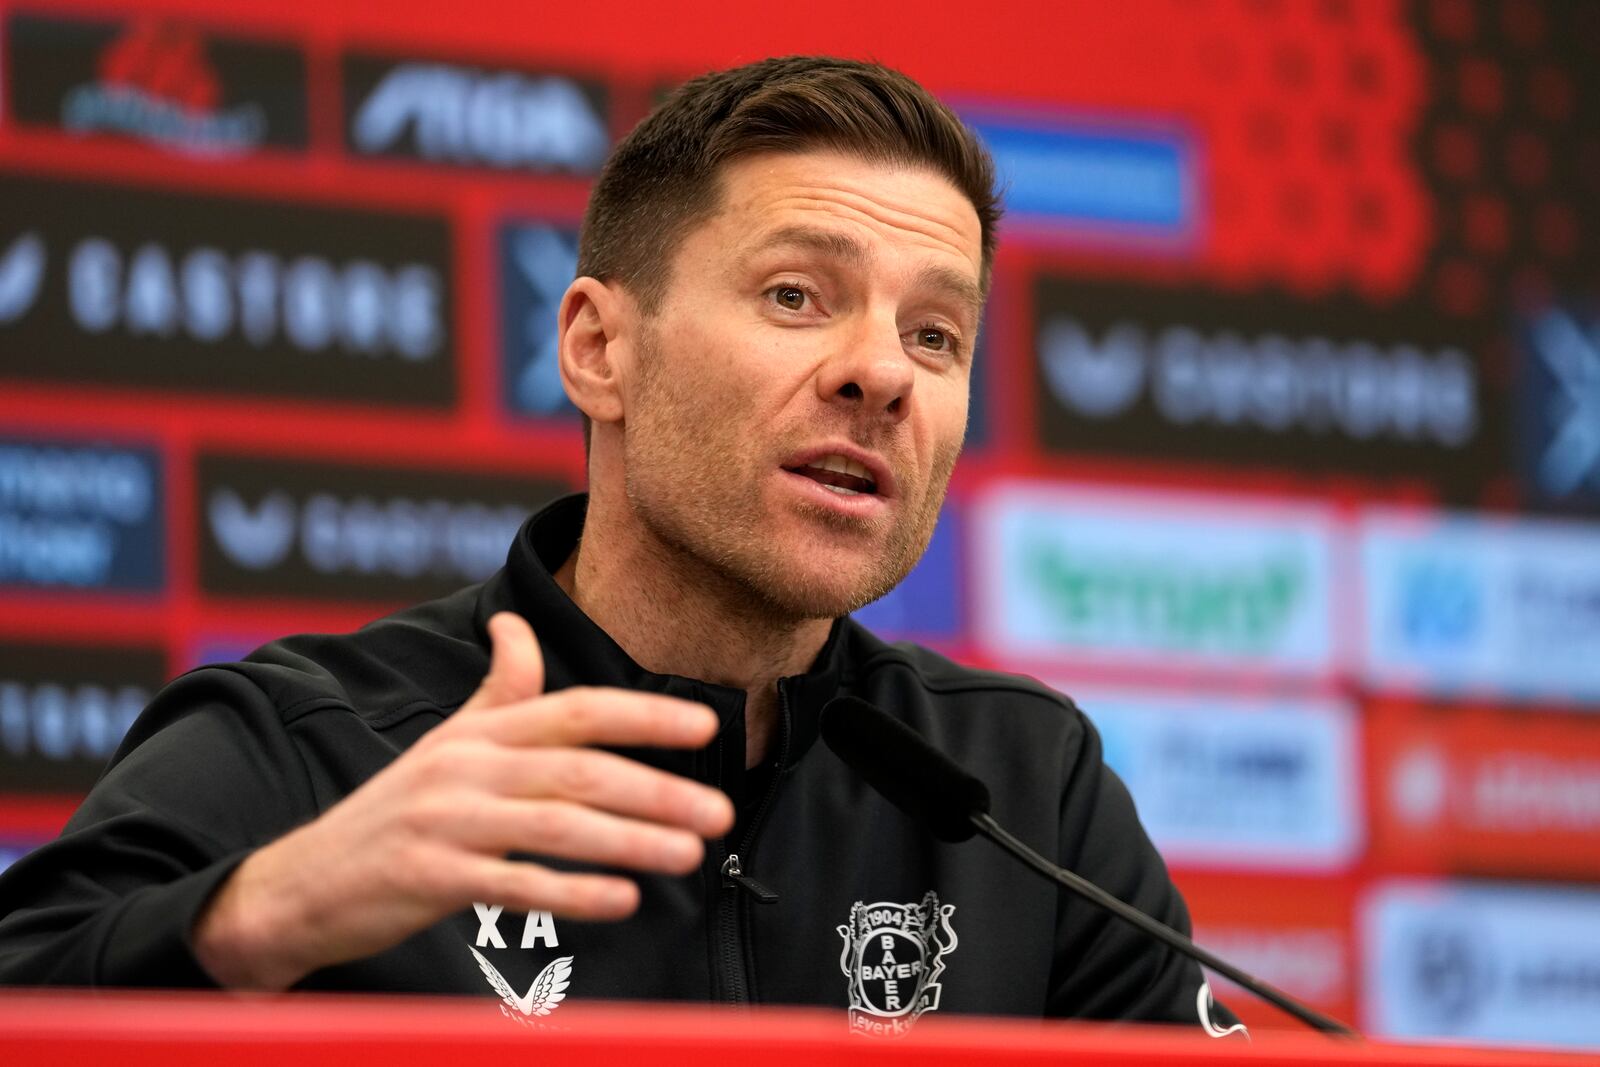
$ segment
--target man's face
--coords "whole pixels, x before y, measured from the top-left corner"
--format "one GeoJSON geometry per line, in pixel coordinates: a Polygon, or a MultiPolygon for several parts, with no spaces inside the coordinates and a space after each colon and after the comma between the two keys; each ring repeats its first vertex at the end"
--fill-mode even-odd
{"type": "Polygon", "coordinates": [[[746,156],[722,169],[722,210],[692,231],[679,248],[661,308],[644,322],[625,401],[624,456],[627,495],[635,516],[672,563],[786,618],[824,618],[845,614],[884,594],[903,578],[927,547],[964,434],[972,348],[980,315],[981,232],[974,207],[954,185],[933,171],[872,163],[830,152],[746,156]]]}

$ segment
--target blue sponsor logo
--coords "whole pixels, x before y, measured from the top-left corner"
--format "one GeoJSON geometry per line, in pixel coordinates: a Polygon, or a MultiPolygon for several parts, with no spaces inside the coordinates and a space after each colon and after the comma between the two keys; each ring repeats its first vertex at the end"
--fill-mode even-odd
{"type": "Polygon", "coordinates": [[[155,591],[163,585],[163,497],[158,456],[151,449],[0,439],[0,585],[56,589],[155,591]]]}
{"type": "Polygon", "coordinates": [[[1477,639],[1484,625],[1485,594],[1482,582],[1474,569],[1463,561],[1446,559],[1415,559],[1402,571],[1399,581],[1399,625],[1406,644],[1413,649],[1440,651],[1465,647],[1477,639]]]}
{"type": "Polygon", "coordinates": [[[1522,358],[1518,360],[1518,420],[1517,467],[1523,487],[1537,502],[1566,510],[1593,510],[1600,506],[1600,312],[1580,313],[1561,307],[1550,307],[1526,323],[1521,333],[1522,358]]]}
{"type": "Polygon", "coordinates": [[[952,640],[960,635],[962,592],[960,585],[959,518],[948,502],[941,515],[926,553],[904,581],[884,597],[854,613],[854,619],[885,639],[952,640]]]}
{"type": "Polygon", "coordinates": [[[501,227],[498,243],[501,309],[502,392],[506,406],[517,416],[571,418],[578,414],[566,395],[559,376],[557,340],[557,315],[563,294],[575,276],[577,257],[577,232],[568,228],[539,223],[509,223],[501,227]]]}
{"type": "Polygon", "coordinates": [[[1149,237],[1182,238],[1192,232],[1196,217],[1193,150],[1187,137],[1174,130],[1113,127],[1099,124],[1005,118],[968,111],[963,114],[992,153],[1004,193],[1008,217],[1122,231],[1149,237]]]}

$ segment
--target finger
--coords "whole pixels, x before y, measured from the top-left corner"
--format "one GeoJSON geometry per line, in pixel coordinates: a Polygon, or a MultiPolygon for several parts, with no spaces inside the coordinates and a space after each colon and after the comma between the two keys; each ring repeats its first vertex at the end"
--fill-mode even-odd
{"type": "Polygon", "coordinates": [[[491,616],[487,625],[492,647],[490,668],[477,690],[460,710],[465,711],[496,707],[535,697],[543,692],[544,672],[542,656],[536,637],[525,619],[515,613],[503,611],[491,616]]]}
{"type": "Polygon", "coordinates": [[[717,716],[705,705],[657,694],[598,687],[576,687],[497,709],[481,724],[486,736],[503,744],[521,746],[639,745],[656,747],[695,748],[707,744],[720,728],[717,716]]]}
{"type": "Polygon", "coordinates": [[[453,815],[454,827],[442,828],[456,844],[480,853],[526,852],[544,856],[650,872],[684,874],[694,870],[704,857],[704,843],[692,832],[615,815],[563,800],[528,800],[482,796],[474,804],[457,806],[453,815]]]}
{"type": "Polygon", "coordinates": [[[535,749],[499,749],[493,757],[475,762],[473,779],[480,786],[502,796],[563,799],[608,812],[690,830],[703,837],[721,836],[733,825],[734,811],[731,801],[719,790],[615,754],[584,748],[543,748],[535,749]]]}
{"type": "Polygon", "coordinates": [[[451,896],[462,901],[479,900],[499,904],[516,911],[547,911],[559,917],[587,920],[614,920],[628,917],[638,908],[639,890],[636,884],[625,878],[611,875],[558,872],[535,863],[493,857],[468,855],[455,858],[456,886],[451,896]]]}

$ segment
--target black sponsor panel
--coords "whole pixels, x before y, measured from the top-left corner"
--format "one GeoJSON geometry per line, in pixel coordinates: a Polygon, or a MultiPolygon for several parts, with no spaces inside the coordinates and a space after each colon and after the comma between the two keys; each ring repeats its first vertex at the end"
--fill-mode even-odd
{"type": "Polygon", "coordinates": [[[163,583],[163,489],[158,455],[151,449],[0,438],[0,586],[85,590],[157,591],[163,583]]]}
{"type": "Polygon", "coordinates": [[[405,601],[441,595],[488,576],[503,564],[516,531],[528,514],[572,487],[556,480],[448,471],[400,469],[228,455],[202,455],[198,462],[201,586],[211,594],[405,601]]]}
{"type": "Polygon", "coordinates": [[[101,184],[0,176],[0,376],[448,408],[455,395],[451,246],[449,225],[440,218],[207,196],[169,194],[101,184]]]}
{"type": "Polygon", "coordinates": [[[82,793],[93,784],[131,723],[166,680],[165,657],[159,650],[34,644],[0,644],[0,791],[7,793],[82,793]]]}
{"type": "Polygon", "coordinates": [[[605,87],[595,80],[561,73],[422,58],[348,54],[341,61],[346,147],[355,156],[418,159],[433,163],[588,176],[597,174],[611,148],[609,97],[605,87]]]}
{"type": "Polygon", "coordinates": [[[76,20],[33,14],[14,14],[5,21],[6,94],[12,116],[19,124],[55,127],[77,135],[113,135],[155,144],[191,155],[238,155],[263,146],[304,149],[307,144],[306,62],[293,47],[209,32],[185,23],[154,19],[122,21],[76,20]]]}
{"type": "Polygon", "coordinates": [[[1261,465],[1325,472],[1423,477],[1453,495],[1472,493],[1504,449],[1505,423],[1500,400],[1486,390],[1469,326],[1442,322],[1428,312],[1380,312],[1346,298],[1305,303],[1280,294],[1236,297],[1202,289],[1167,290],[1043,276],[1036,281],[1035,350],[1037,413],[1041,443],[1051,451],[1261,465]]]}

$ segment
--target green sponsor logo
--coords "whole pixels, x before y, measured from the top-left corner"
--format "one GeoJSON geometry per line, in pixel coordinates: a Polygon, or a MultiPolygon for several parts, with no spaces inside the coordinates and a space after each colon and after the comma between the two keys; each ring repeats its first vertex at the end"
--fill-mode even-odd
{"type": "Polygon", "coordinates": [[[1062,638],[1183,650],[1265,653],[1276,648],[1306,598],[1309,582],[1303,561],[1293,558],[1267,558],[1255,563],[1207,568],[1171,560],[1083,554],[1036,542],[1023,553],[1026,578],[1044,600],[1062,638]]]}

